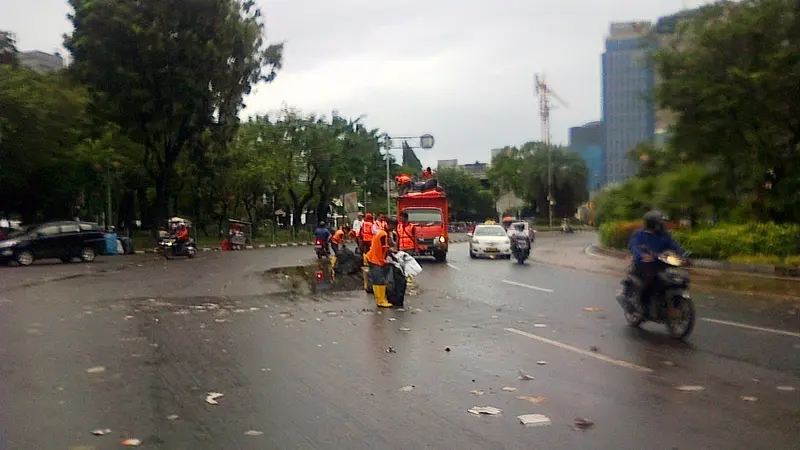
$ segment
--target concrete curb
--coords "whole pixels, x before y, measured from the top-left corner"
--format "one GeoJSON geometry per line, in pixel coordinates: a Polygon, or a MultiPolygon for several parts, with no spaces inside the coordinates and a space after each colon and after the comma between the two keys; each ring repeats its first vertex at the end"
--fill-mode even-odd
{"type": "MultiPolygon", "coordinates": [[[[292,247],[313,246],[314,242],[295,242],[293,243],[269,244],[250,245],[246,246],[244,250],[268,249],[292,247]]],[[[202,247],[197,250],[201,252],[222,251],[221,247],[202,247]]],[[[144,250],[137,250],[133,253],[137,254],[156,253],[158,249],[154,248],[146,251],[144,250]]],[[[450,243],[459,243],[468,242],[469,238],[455,238],[450,240],[450,243]]]]}
{"type": "MultiPolygon", "coordinates": [[[[794,268],[769,265],[754,265],[704,259],[692,260],[692,267],[728,272],[740,272],[757,274],[780,277],[800,278],[800,268],[794,268]]],[[[611,257],[619,259],[629,259],[630,256],[628,252],[596,245],[589,247],[590,252],[598,255],[611,257]]]]}

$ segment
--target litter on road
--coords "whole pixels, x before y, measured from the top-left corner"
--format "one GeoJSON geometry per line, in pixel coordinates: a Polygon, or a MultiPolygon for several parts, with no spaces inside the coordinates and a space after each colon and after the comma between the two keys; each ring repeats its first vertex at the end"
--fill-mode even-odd
{"type": "Polygon", "coordinates": [[[218,405],[219,404],[216,399],[224,396],[224,394],[216,392],[211,392],[209,393],[208,393],[205,399],[206,403],[214,405],[218,405]]]}
{"type": "Polygon", "coordinates": [[[547,402],[548,400],[546,397],[542,396],[518,396],[517,398],[521,400],[523,400],[536,404],[542,404],[547,402]]]}
{"type": "Polygon", "coordinates": [[[758,400],[758,398],[753,396],[741,396],[741,398],[743,401],[750,402],[757,402],[758,400]]]}
{"type": "Polygon", "coordinates": [[[676,387],[676,390],[684,392],[697,392],[702,391],[705,389],[703,386],[693,385],[683,385],[685,386],[680,386],[676,387]]]}
{"type": "Polygon", "coordinates": [[[405,331],[403,332],[411,331],[411,329],[407,327],[403,327],[399,328],[399,331],[405,331]]]}
{"type": "Polygon", "coordinates": [[[541,365],[546,365],[547,363],[547,361],[541,360],[536,362],[538,363],[536,364],[541,365]]]}
{"type": "Polygon", "coordinates": [[[517,388],[513,387],[503,387],[502,390],[506,392],[513,392],[517,390],[517,388]]]}
{"type": "Polygon", "coordinates": [[[255,430],[249,430],[244,433],[244,434],[248,436],[259,436],[264,434],[263,432],[255,430]]]}
{"type": "Polygon", "coordinates": [[[409,392],[413,390],[414,388],[414,386],[412,385],[407,385],[409,386],[405,386],[401,388],[400,387],[400,391],[405,392],[409,392]]]}
{"type": "Polygon", "coordinates": [[[792,392],[796,390],[797,389],[793,386],[777,386],[777,390],[787,392],[792,392]]]}
{"type": "Polygon", "coordinates": [[[548,326],[545,324],[537,323],[533,325],[536,328],[545,328],[548,326]]]}
{"type": "Polygon", "coordinates": [[[96,436],[103,436],[111,433],[113,431],[110,429],[94,429],[96,430],[92,430],[91,433],[96,436]]]}
{"type": "Polygon", "coordinates": [[[102,373],[106,371],[105,367],[101,366],[97,366],[87,369],[87,373],[91,374],[102,373]]]}
{"type": "Polygon", "coordinates": [[[589,419],[585,418],[576,418],[573,422],[573,427],[576,429],[581,429],[581,430],[590,428],[594,426],[594,422],[589,419]]]}
{"type": "Polygon", "coordinates": [[[122,441],[121,444],[124,446],[133,447],[141,445],[142,441],[138,439],[132,438],[134,439],[127,439],[122,441]]]}
{"type": "Polygon", "coordinates": [[[528,426],[546,426],[551,424],[551,420],[547,416],[540,414],[527,414],[518,416],[518,418],[523,425],[528,426]]]}
{"type": "Polygon", "coordinates": [[[521,370],[519,370],[518,375],[518,379],[521,380],[529,381],[535,379],[533,376],[526,374],[521,370]]]}
{"type": "Polygon", "coordinates": [[[478,396],[480,396],[484,395],[484,391],[478,390],[473,390],[472,389],[471,394],[478,396]]]}
{"type": "Polygon", "coordinates": [[[471,414],[478,415],[498,415],[502,413],[502,410],[498,408],[489,406],[474,406],[468,410],[471,414]]]}
{"type": "Polygon", "coordinates": [[[178,415],[174,414],[170,415],[165,418],[170,421],[174,421],[178,419],[179,417],[178,415]]]}
{"type": "Polygon", "coordinates": [[[602,308],[596,307],[584,307],[583,310],[589,312],[597,312],[602,311],[602,308]]]}

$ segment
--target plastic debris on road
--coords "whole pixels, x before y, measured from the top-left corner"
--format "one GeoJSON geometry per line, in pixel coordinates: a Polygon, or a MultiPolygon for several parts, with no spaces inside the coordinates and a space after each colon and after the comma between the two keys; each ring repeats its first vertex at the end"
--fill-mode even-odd
{"type": "Polygon", "coordinates": [[[399,331],[402,331],[406,332],[411,331],[411,329],[407,327],[401,327],[400,326],[399,331]]]}
{"type": "Polygon", "coordinates": [[[388,353],[396,353],[395,349],[392,347],[388,347],[385,352],[388,353]]]}
{"type": "Polygon", "coordinates": [[[96,430],[92,430],[91,433],[92,434],[96,436],[103,436],[111,433],[113,431],[110,429],[94,429],[96,430]]]}
{"type": "Polygon", "coordinates": [[[540,404],[547,403],[548,399],[546,397],[542,396],[518,396],[517,398],[521,400],[523,400],[536,404],[540,404]]]}
{"type": "Polygon", "coordinates": [[[400,387],[400,391],[405,392],[409,392],[413,390],[414,388],[414,386],[412,385],[407,385],[409,386],[405,386],[401,388],[400,387]]]}
{"type": "Polygon", "coordinates": [[[682,386],[679,386],[675,388],[676,390],[684,392],[697,392],[705,390],[706,389],[702,386],[694,385],[686,385],[682,386]]]}
{"type": "Polygon", "coordinates": [[[502,388],[502,391],[509,392],[513,392],[517,390],[517,388],[513,387],[509,387],[507,386],[502,388]]]}
{"type": "Polygon", "coordinates": [[[547,416],[540,414],[528,414],[524,415],[521,415],[517,417],[523,425],[528,426],[536,427],[537,426],[546,426],[551,425],[551,420],[547,416]]]}
{"type": "Polygon", "coordinates": [[[596,307],[584,307],[583,310],[589,312],[597,312],[602,311],[602,308],[596,307]]]}
{"type": "Polygon", "coordinates": [[[592,420],[585,418],[576,418],[573,422],[573,427],[576,429],[584,430],[590,428],[594,426],[594,422],[592,420]]]}
{"type": "Polygon", "coordinates": [[[545,324],[537,323],[533,325],[536,328],[545,328],[548,326],[545,324]]]}
{"type": "Polygon", "coordinates": [[[106,371],[105,367],[101,366],[97,366],[87,369],[87,373],[91,374],[102,373],[106,371]]]}
{"type": "Polygon", "coordinates": [[[218,405],[219,403],[216,399],[224,396],[224,394],[216,392],[209,392],[206,397],[205,399],[206,403],[213,405],[218,405]]]}
{"type": "Polygon", "coordinates": [[[527,381],[536,379],[533,376],[526,374],[521,370],[519,370],[518,373],[518,379],[527,381]]]}
{"type": "Polygon", "coordinates": [[[174,421],[178,419],[179,417],[178,415],[174,414],[170,415],[165,418],[170,421],[174,421]]]}
{"type": "Polygon", "coordinates": [[[388,319],[391,323],[392,322],[396,321],[396,318],[390,318],[388,319]]]}
{"type": "Polygon", "coordinates": [[[796,390],[797,389],[793,386],[777,386],[776,389],[780,391],[787,392],[792,392],[796,390]]]}
{"type": "Polygon", "coordinates": [[[541,360],[536,362],[538,363],[536,364],[541,365],[546,365],[547,363],[547,361],[541,360]]]}
{"type": "Polygon", "coordinates": [[[128,447],[133,447],[141,445],[142,441],[139,439],[131,438],[133,439],[127,439],[122,441],[121,444],[128,447]]]}
{"type": "Polygon", "coordinates": [[[249,430],[244,433],[244,434],[248,436],[259,436],[264,434],[263,432],[255,430],[249,430]]]}
{"type": "Polygon", "coordinates": [[[478,390],[473,390],[472,389],[471,394],[478,396],[480,396],[484,395],[484,391],[478,390]]]}
{"type": "Polygon", "coordinates": [[[498,408],[490,406],[475,406],[467,410],[472,414],[477,415],[498,415],[502,413],[502,410],[498,408]]]}
{"type": "Polygon", "coordinates": [[[662,363],[667,366],[675,366],[676,364],[674,362],[670,361],[663,361],[662,363]]]}
{"type": "Polygon", "coordinates": [[[750,402],[757,402],[758,400],[758,398],[753,396],[742,396],[740,397],[743,401],[750,402]]]}

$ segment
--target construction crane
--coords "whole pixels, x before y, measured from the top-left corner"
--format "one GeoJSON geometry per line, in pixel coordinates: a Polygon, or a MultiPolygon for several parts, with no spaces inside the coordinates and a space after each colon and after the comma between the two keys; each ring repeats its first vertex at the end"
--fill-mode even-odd
{"type": "Polygon", "coordinates": [[[539,99],[540,105],[541,129],[542,138],[546,147],[548,160],[548,190],[547,197],[549,216],[549,224],[552,229],[554,222],[554,209],[555,201],[552,196],[553,186],[553,173],[551,149],[550,122],[550,112],[555,106],[551,104],[551,97],[568,109],[568,104],[551,89],[545,80],[544,74],[535,74],[534,82],[535,92],[539,99]]]}

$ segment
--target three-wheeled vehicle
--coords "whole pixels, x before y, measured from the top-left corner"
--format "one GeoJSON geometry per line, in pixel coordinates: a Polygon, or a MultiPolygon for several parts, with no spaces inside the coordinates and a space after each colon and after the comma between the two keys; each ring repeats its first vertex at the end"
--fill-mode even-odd
{"type": "Polygon", "coordinates": [[[243,250],[251,241],[251,223],[243,221],[228,219],[229,227],[228,237],[223,242],[221,247],[225,250],[243,250]]]}
{"type": "Polygon", "coordinates": [[[171,260],[177,257],[183,257],[194,258],[196,254],[197,250],[196,244],[192,238],[189,238],[188,242],[179,246],[177,240],[173,237],[180,225],[184,225],[191,230],[191,221],[178,217],[174,217],[169,220],[168,225],[169,231],[166,237],[162,236],[158,243],[157,249],[158,253],[162,254],[165,258],[171,260]]]}

